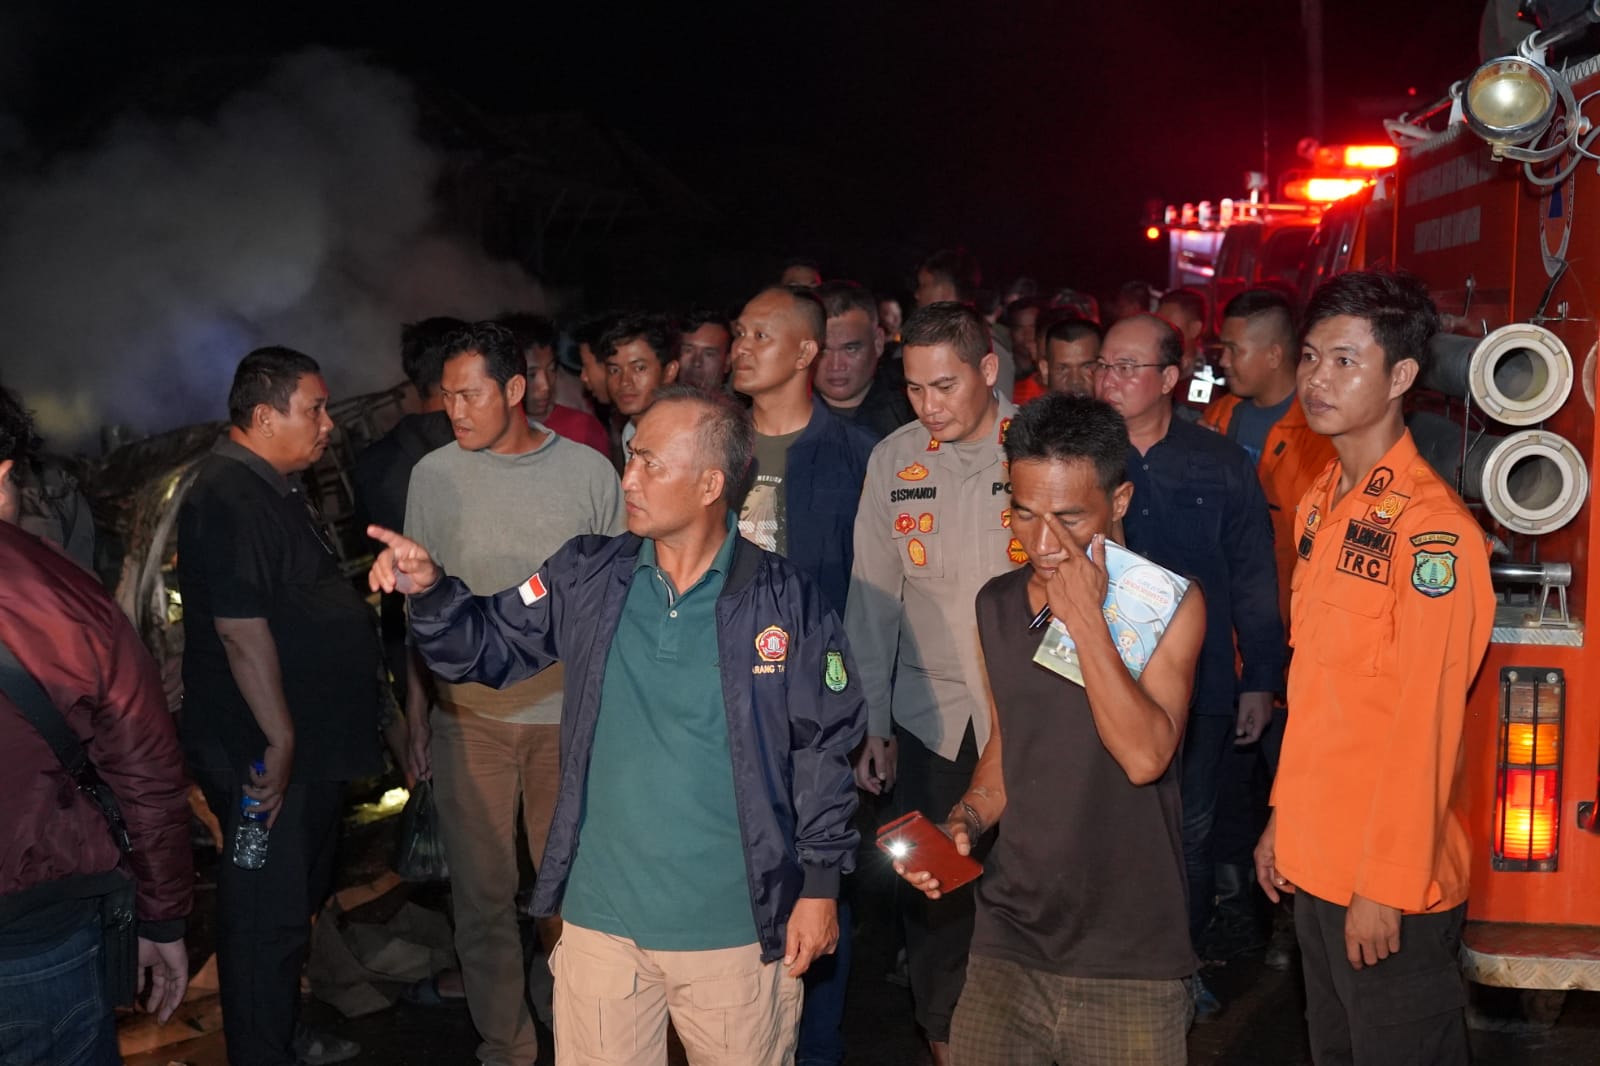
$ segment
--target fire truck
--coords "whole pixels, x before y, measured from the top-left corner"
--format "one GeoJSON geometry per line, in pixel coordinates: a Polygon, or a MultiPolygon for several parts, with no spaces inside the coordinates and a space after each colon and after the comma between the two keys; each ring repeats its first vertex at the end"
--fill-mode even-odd
{"type": "Polygon", "coordinates": [[[1600,156],[1591,150],[1597,132],[1590,117],[1600,93],[1600,57],[1593,57],[1600,4],[1587,4],[1580,14],[1524,37],[1514,54],[1486,61],[1434,105],[1386,124],[1400,152],[1395,170],[1343,208],[1341,229],[1313,240],[1308,282],[1347,266],[1394,264],[1425,280],[1442,313],[1442,331],[1432,340],[1433,365],[1408,419],[1425,457],[1460,489],[1494,544],[1491,569],[1500,602],[1489,654],[1468,701],[1464,787],[1474,848],[1463,966],[1479,984],[1526,989],[1600,989],[1600,780],[1600,658],[1585,644],[1588,607],[1600,599],[1600,530],[1588,498],[1596,460],[1597,301],[1600,297],[1600,225],[1579,223],[1583,211],[1600,218],[1600,156]]]}

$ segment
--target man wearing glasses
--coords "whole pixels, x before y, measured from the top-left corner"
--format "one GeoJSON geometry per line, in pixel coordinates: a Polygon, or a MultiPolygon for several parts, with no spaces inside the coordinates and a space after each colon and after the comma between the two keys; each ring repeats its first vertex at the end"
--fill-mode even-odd
{"type": "MultiPolygon", "coordinates": [[[[1234,442],[1174,416],[1173,393],[1180,379],[1185,339],[1173,325],[1150,313],[1119,320],[1107,334],[1101,349],[1097,394],[1124,416],[1130,439],[1128,478],[1135,492],[1123,524],[1129,548],[1174,571],[1199,581],[1205,593],[1207,622],[1182,755],[1183,844],[1188,877],[1190,933],[1196,944],[1209,917],[1214,872],[1212,846],[1219,766],[1229,744],[1256,743],[1270,719],[1274,696],[1284,685],[1285,650],[1268,505],[1249,455],[1234,442]],[[1243,667],[1235,672],[1235,647],[1243,667]]],[[[1215,1015],[1221,1007],[1196,979],[1197,1019],[1215,1015]]]]}

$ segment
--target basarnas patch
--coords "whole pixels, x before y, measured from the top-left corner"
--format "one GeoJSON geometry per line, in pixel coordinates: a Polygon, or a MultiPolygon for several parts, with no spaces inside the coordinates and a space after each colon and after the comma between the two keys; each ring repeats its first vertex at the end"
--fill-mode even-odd
{"type": "Polygon", "coordinates": [[[1413,554],[1414,564],[1411,579],[1414,589],[1431,598],[1443,597],[1456,587],[1456,569],[1457,557],[1453,552],[1420,550],[1413,554]]]}
{"type": "Polygon", "coordinates": [[[830,649],[825,652],[823,680],[827,688],[834,693],[842,693],[848,685],[848,677],[842,652],[834,649],[830,649]]]}

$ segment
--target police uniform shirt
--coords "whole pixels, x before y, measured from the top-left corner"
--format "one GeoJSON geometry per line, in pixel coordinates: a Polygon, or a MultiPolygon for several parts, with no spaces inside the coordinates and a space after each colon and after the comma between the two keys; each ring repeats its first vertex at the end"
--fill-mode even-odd
{"type": "Polygon", "coordinates": [[[974,603],[979,589],[991,578],[1027,561],[1010,528],[1010,481],[1002,444],[1015,407],[1002,398],[995,423],[980,440],[959,445],[934,441],[920,423],[910,423],[885,438],[871,453],[855,527],[855,554],[845,624],[858,664],[868,708],[868,735],[890,737],[892,718],[945,760],[956,758],[969,720],[980,751],[988,739],[987,695],[980,663],[974,603]]]}

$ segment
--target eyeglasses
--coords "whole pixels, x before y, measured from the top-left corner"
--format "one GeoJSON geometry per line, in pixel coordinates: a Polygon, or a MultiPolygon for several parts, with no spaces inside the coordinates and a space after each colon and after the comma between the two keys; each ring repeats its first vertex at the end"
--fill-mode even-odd
{"type": "Polygon", "coordinates": [[[1137,372],[1144,368],[1163,367],[1169,364],[1156,362],[1146,363],[1121,362],[1113,363],[1098,361],[1094,364],[1101,372],[1114,372],[1120,379],[1129,380],[1136,376],[1137,372]]]}

